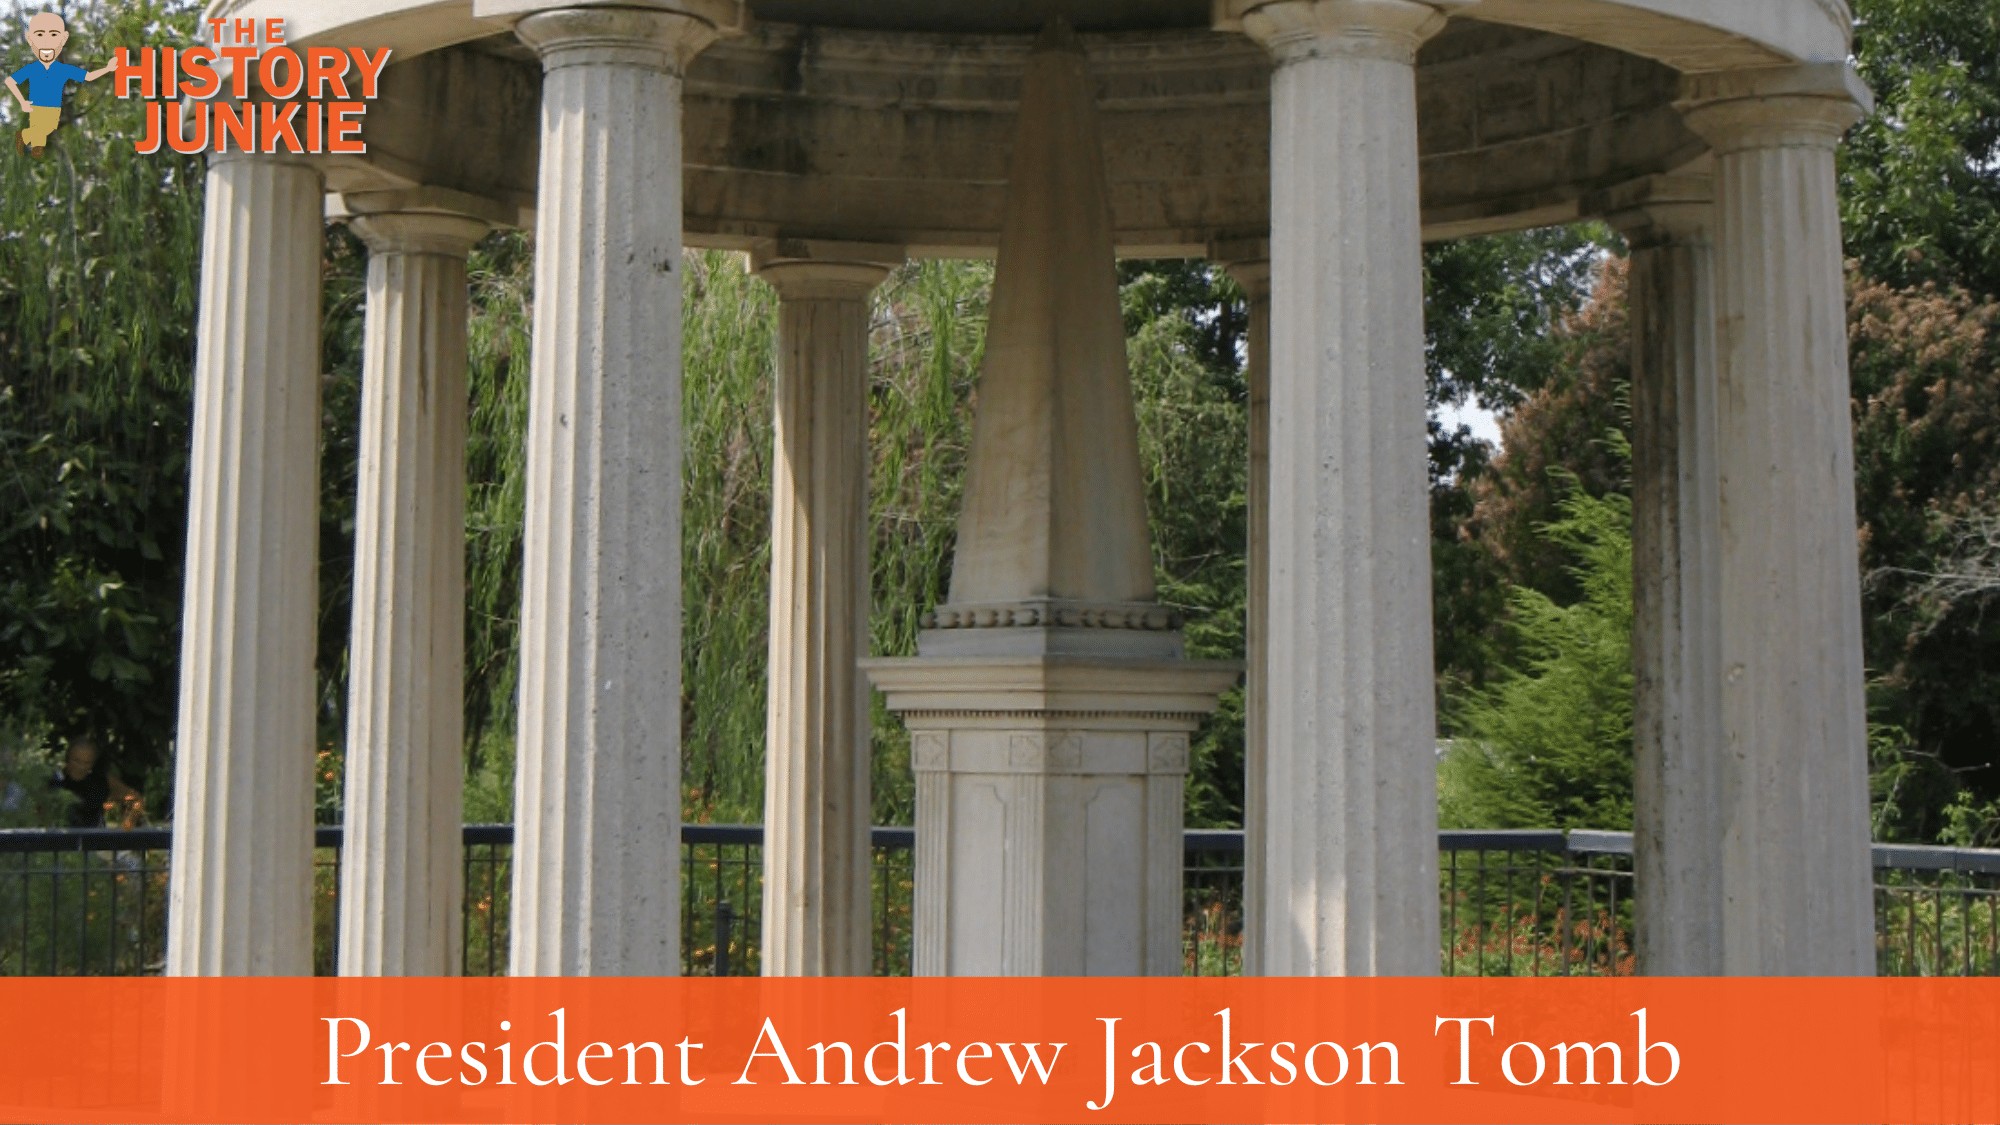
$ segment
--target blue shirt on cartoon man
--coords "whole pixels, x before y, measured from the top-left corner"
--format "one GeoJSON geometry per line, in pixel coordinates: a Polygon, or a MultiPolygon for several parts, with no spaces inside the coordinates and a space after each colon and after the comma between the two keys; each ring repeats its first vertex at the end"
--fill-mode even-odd
{"type": "Polygon", "coordinates": [[[33,106],[59,109],[63,104],[66,85],[71,82],[88,82],[89,76],[83,68],[59,61],[47,64],[36,61],[23,66],[10,77],[26,90],[28,102],[33,106]]]}

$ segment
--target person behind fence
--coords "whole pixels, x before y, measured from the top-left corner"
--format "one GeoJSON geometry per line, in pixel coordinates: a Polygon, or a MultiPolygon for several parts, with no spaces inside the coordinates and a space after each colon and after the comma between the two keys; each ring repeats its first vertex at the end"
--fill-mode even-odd
{"type": "Polygon", "coordinates": [[[52,787],[69,792],[77,799],[69,814],[69,826],[81,828],[104,826],[107,813],[115,804],[120,811],[119,819],[122,826],[129,828],[137,825],[143,816],[143,801],[139,793],[123,782],[103,754],[96,738],[88,732],[76,734],[68,742],[63,765],[52,781],[52,787]]]}

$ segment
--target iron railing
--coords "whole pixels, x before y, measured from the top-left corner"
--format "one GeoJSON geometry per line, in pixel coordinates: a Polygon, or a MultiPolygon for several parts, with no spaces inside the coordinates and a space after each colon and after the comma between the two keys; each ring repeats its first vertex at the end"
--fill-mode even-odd
{"type": "MultiPolygon", "coordinates": [[[[1617,975],[1633,971],[1631,837],[1628,833],[1531,831],[1441,832],[1439,862],[1442,971],[1460,975],[1617,975]]],[[[164,965],[170,829],[0,830],[0,975],[134,975],[160,972],[164,965]]],[[[1879,845],[1874,850],[1878,968],[1884,975],[2000,975],[2000,851],[1879,845]]],[[[762,895],[761,826],[684,825],[681,854],[684,972],[699,975],[755,975],[759,970],[762,895]]],[[[1243,838],[1237,830],[1193,830],[1185,834],[1183,968],[1188,975],[1235,975],[1243,970],[1243,838]]],[[[477,976],[505,972],[513,832],[507,824],[464,828],[464,971],[477,976]]],[[[874,964],[877,976],[910,973],[914,829],[874,829],[874,964]]],[[[330,974],[336,962],[341,828],[321,827],[315,840],[315,970],[330,974]]]]}

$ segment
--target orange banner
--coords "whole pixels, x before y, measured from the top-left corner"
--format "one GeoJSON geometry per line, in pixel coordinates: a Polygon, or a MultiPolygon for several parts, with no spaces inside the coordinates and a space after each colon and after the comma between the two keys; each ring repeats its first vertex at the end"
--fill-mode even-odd
{"type": "Polygon", "coordinates": [[[1408,1123],[1946,1123],[2000,1120],[2000,981],[1755,979],[838,979],[40,979],[0,980],[0,1121],[28,1123],[541,1123],[991,1125],[1330,1122],[1408,1123]]]}

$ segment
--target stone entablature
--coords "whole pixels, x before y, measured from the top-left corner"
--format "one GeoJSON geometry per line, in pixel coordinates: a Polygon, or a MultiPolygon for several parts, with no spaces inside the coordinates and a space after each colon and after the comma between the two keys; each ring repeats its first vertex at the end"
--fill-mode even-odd
{"type": "MultiPolygon", "coordinates": [[[[1027,34],[968,35],[936,29],[950,19],[928,15],[889,31],[893,10],[806,1],[751,7],[747,26],[711,45],[689,66],[685,96],[685,228],[690,244],[742,248],[781,235],[893,242],[918,256],[988,253],[995,243],[1027,34]],[[809,27],[783,19],[824,9],[830,24],[809,27]]],[[[1710,71],[1827,56],[1846,33],[1819,0],[1740,5],[1742,29],[1717,27],[1713,4],[1677,16],[1675,0],[1622,4],[1573,0],[1485,0],[1456,16],[1417,59],[1424,236],[1438,238],[1563,221],[1587,214],[1584,199],[1615,184],[1680,167],[1703,150],[1675,113],[1679,66],[1710,71]]],[[[1269,57],[1241,35],[1201,29],[1178,17],[1128,31],[1107,16],[1104,30],[1082,35],[1103,120],[1116,242],[1124,256],[1197,255],[1209,240],[1263,235],[1268,201],[1269,57]]],[[[493,3],[474,8],[364,0],[353,4],[284,6],[302,38],[357,36],[398,49],[367,125],[368,156],[326,162],[329,186],[345,191],[428,182],[507,202],[528,226],[534,208],[539,69],[493,3]]]]}
{"type": "MultiPolygon", "coordinates": [[[[1057,728],[1029,733],[997,729],[959,728],[955,730],[926,730],[912,737],[912,765],[917,772],[953,771],[990,774],[1016,773],[1090,775],[1186,774],[1188,763],[1188,734],[1178,730],[1148,732],[1057,728]]],[[[922,723],[938,720],[996,717],[998,713],[905,712],[904,716],[922,723]]],[[[1199,721],[1201,715],[1157,715],[1150,718],[1162,725],[1199,721]]],[[[1082,722],[1094,716],[1078,713],[1066,717],[1082,722]]],[[[1060,719],[1060,713],[1045,713],[1043,719],[1060,719]]],[[[1112,718],[1112,713],[1100,712],[1095,717],[1112,718]]]]}

